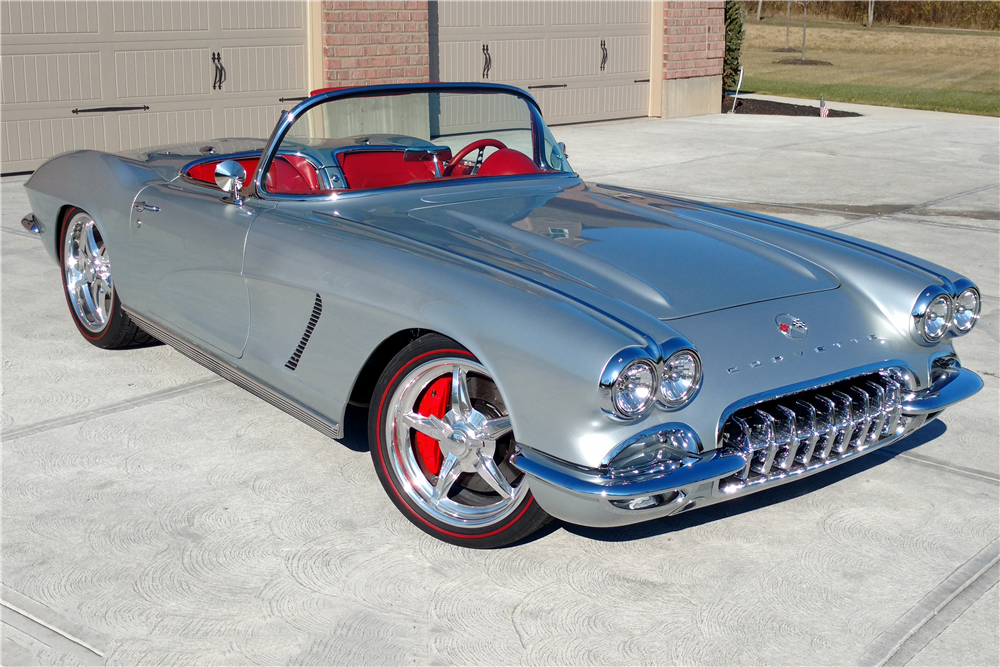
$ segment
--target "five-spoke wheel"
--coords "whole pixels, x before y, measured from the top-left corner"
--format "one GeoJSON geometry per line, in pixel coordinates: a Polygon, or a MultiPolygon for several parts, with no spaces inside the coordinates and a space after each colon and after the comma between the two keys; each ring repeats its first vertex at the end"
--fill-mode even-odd
{"type": "Polygon", "coordinates": [[[62,231],[61,255],[62,275],[68,304],[75,323],[81,334],[94,345],[104,348],[118,348],[147,344],[154,340],[139,329],[122,310],[114,288],[107,249],[103,236],[91,215],[79,209],[72,209],[65,216],[62,231]]]}
{"type": "Polygon", "coordinates": [[[430,335],[413,342],[395,358],[380,380],[370,414],[370,439],[377,472],[390,497],[409,519],[428,533],[452,543],[476,547],[496,547],[519,540],[545,523],[549,516],[535,503],[524,475],[511,464],[515,441],[509,414],[498,389],[487,370],[469,352],[443,336],[430,335]]]}

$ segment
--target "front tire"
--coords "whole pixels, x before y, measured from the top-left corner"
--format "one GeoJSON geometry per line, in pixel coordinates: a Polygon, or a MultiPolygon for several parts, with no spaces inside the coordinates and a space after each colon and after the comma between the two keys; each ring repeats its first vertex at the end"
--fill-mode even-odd
{"type": "Polygon", "coordinates": [[[398,353],[383,373],[376,388],[369,413],[369,441],[376,472],[390,499],[412,523],[434,537],[459,546],[475,548],[496,548],[519,541],[545,524],[550,518],[534,500],[525,475],[510,463],[515,443],[509,415],[498,388],[487,371],[470,352],[444,336],[433,334],[418,339],[398,353]]]}
{"type": "Polygon", "coordinates": [[[93,218],[83,210],[74,208],[65,215],[60,238],[60,258],[64,291],[72,318],[82,336],[95,346],[106,349],[117,349],[151,344],[156,340],[138,328],[122,309],[113,283],[107,251],[103,238],[93,218]]]}

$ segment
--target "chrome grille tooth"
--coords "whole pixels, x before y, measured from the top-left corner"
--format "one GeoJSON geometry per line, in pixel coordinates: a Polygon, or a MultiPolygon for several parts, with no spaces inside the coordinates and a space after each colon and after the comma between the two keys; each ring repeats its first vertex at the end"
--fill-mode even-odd
{"type": "Polygon", "coordinates": [[[839,390],[835,390],[831,392],[836,404],[836,416],[837,434],[833,449],[838,455],[842,455],[850,445],[854,429],[854,411],[852,399],[845,393],[839,390]]]}
{"type": "Polygon", "coordinates": [[[782,405],[774,407],[778,414],[776,421],[776,439],[782,448],[776,458],[778,468],[784,471],[789,471],[793,466],[800,443],[798,437],[797,421],[794,411],[782,405]]]}
{"type": "Polygon", "coordinates": [[[835,423],[835,414],[836,406],[833,400],[825,396],[817,394],[813,400],[817,402],[817,423],[818,429],[823,437],[822,444],[822,448],[819,454],[819,458],[824,461],[828,461],[831,450],[836,438],[837,431],[835,423]]]}
{"type": "Polygon", "coordinates": [[[887,418],[881,435],[884,437],[894,435],[898,429],[901,414],[902,392],[902,387],[900,383],[890,378],[886,378],[886,404],[887,418]]]}
{"type": "Polygon", "coordinates": [[[872,402],[871,396],[861,387],[853,384],[848,390],[856,400],[856,409],[854,414],[855,428],[850,444],[857,449],[864,449],[867,444],[868,436],[872,421],[874,408],[872,402]]]}
{"type": "Polygon", "coordinates": [[[800,453],[799,459],[807,468],[812,457],[819,439],[819,435],[817,432],[817,412],[815,407],[808,403],[802,400],[796,400],[795,406],[797,422],[799,426],[798,437],[800,442],[804,442],[805,446],[800,453]]]}
{"type": "Polygon", "coordinates": [[[869,380],[866,384],[870,392],[874,393],[874,407],[875,413],[867,439],[868,444],[875,444],[880,438],[886,419],[885,389],[881,385],[869,380]]]}
{"type": "Polygon", "coordinates": [[[746,421],[739,417],[734,416],[730,419],[734,423],[741,429],[743,435],[741,444],[744,450],[746,457],[746,464],[742,470],[736,474],[739,480],[743,481],[747,480],[750,472],[753,459],[753,447],[750,441],[750,429],[746,421]]]}
{"type": "Polygon", "coordinates": [[[774,461],[777,450],[777,445],[775,439],[775,418],[770,414],[759,409],[754,412],[758,423],[758,429],[755,429],[755,433],[759,436],[758,442],[762,443],[762,448],[766,447],[764,459],[760,466],[759,472],[761,475],[768,476],[774,461]]]}

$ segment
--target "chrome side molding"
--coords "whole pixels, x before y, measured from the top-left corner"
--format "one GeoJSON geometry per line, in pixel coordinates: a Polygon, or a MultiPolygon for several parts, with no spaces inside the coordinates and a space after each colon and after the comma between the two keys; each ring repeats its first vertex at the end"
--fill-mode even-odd
{"type": "Polygon", "coordinates": [[[210,353],[181,338],[181,337],[137,314],[128,307],[123,306],[123,310],[134,320],[139,327],[162,342],[172,347],[185,356],[290,415],[334,440],[342,436],[340,425],[289,397],[281,392],[251,377],[210,353]]]}

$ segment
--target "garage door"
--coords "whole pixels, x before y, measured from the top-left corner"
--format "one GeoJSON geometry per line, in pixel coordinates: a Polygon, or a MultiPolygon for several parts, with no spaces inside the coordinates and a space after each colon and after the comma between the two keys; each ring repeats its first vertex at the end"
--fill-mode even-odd
{"type": "Polygon", "coordinates": [[[649,99],[650,19],[650,1],[609,0],[605,1],[504,2],[438,2],[436,28],[432,24],[432,51],[437,50],[438,75],[441,81],[488,81],[512,84],[529,90],[539,102],[546,120],[551,124],[641,116],[647,115],[649,99]]]}
{"type": "Polygon", "coordinates": [[[0,156],[3,173],[32,170],[50,155],[81,148],[114,151],[179,142],[195,142],[222,136],[268,136],[281,111],[306,94],[306,2],[166,2],[129,0],[64,2],[4,0],[0,5],[0,59],[2,63],[2,103],[0,127],[0,156]]]}

